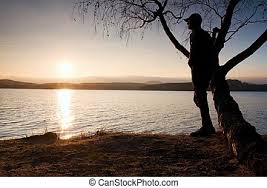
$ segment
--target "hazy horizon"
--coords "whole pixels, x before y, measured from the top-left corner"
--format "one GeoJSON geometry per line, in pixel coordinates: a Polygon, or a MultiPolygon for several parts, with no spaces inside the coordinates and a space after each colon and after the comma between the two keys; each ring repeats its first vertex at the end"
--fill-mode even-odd
{"type": "MultiPolygon", "coordinates": [[[[0,74],[0,79],[7,79],[17,81],[25,82],[40,83],[38,84],[45,83],[52,83],[52,82],[56,83],[60,82],[77,83],[86,83],[84,82],[93,83],[97,83],[122,82],[145,83],[150,82],[171,83],[176,83],[191,82],[190,78],[169,77],[151,76],[137,76],[133,75],[123,76],[91,76],[72,78],[33,78],[27,77],[5,76],[1,76],[0,74]]],[[[232,77],[227,77],[227,79],[239,80],[243,82],[251,83],[256,84],[267,84],[267,77],[263,78],[261,78],[253,77],[255,78],[243,77],[236,78],[232,77]]]]}

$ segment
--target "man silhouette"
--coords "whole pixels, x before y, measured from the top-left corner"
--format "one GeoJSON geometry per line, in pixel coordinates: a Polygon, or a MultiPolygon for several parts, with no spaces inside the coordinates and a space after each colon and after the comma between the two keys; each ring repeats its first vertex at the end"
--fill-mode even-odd
{"type": "Polygon", "coordinates": [[[201,27],[202,19],[199,14],[194,13],[188,18],[184,20],[187,22],[188,28],[193,31],[190,35],[190,54],[188,63],[191,69],[191,73],[193,86],[194,90],[194,101],[196,105],[200,110],[202,121],[202,127],[195,132],[193,132],[189,135],[196,137],[201,136],[208,136],[215,133],[215,129],[214,128],[210,117],[208,104],[207,97],[207,90],[214,70],[218,64],[218,61],[216,61],[213,51],[213,41],[211,37],[208,32],[204,31],[201,27]]]}

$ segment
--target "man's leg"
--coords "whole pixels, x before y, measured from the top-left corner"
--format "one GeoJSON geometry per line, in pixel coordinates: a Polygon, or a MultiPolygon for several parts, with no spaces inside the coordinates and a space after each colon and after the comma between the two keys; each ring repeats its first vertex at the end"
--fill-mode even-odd
{"type": "Polygon", "coordinates": [[[195,90],[194,95],[194,101],[198,108],[199,106],[202,120],[202,126],[198,131],[191,133],[191,136],[208,136],[215,133],[215,130],[212,124],[211,118],[210,117],[208,103],[207,98],[207,94],[206,90],[195,90]]]}
{"type": "Polygon", "coordinates": [[[201,116],[202,120],[202,126],[205,127],[213,127],[209,112],[208,102],[207,99],[207,95],[206,91],[196,91],[194,95],[194,100],[196,104],[200,109],[201,116]]]}

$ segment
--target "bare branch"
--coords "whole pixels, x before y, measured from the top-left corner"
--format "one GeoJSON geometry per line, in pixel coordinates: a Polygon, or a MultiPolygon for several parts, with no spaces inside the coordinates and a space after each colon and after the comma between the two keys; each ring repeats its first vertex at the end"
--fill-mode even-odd
{"type": "Polygon", "coordinates": [[[168,26],[164,17],[164,15],[160,14],[162,15],[159,15],[160,20],[164,30],[167,35],[175,47],[177,49],[183,53],[188,59],[189,57],[189,52],[185,47],[180,44],[170,30],[168,26]]]}
{"type": "Polygon", "coordinates": [[[240,0],[230,0],[228,5],[226,11],[223,21],[221,25],[221,28],[218,34],[218,36],[215,42],[215,47],[217,54],[219,53],[224,46],[225,40],[225,38],[231,25],[232,18],[233,16],[234,10],[236,6],[240,0]]]}
{"type": "Polygon", "coordinates": [[[222,69],[225,75],[233,68],[245,59],[249,57],[251,55],[257,50],[266,42],[267,38],[267,28],[262,34],[253,44],[243,51],[228,61],[227,62],[226,64],[222,66],[222,69]]]}
{"type": "Polygon", "coordinates": [[[176,20],[180,20],[182,17],[180,15],[176,15],[172,12],[168,10],[162,13],[164,15],[171,14],[171,16],[173,16],[176,20]]]}
{"type": "Polygon", "coordinates": [[[220,18],[222,19],[223,17],[219,12],[216,4],[216,0],[215,2],[214,0],[215,6],[212,6],[210,2],[210,1],[197,0],[196,3],[197,4],[205,6],[210,10],[214,12],[215,14],[216,15],[220,18]]]}
{"type": "Polygon", "coordinates": [[[243,28],[248,25],[258,23],[267,23],[266,13],[267,8],[267,4],[265,0],[76,0],[79,2],[74,5],[82,16],[83,21],[86,14],[92,16],[95,28],[100,27],[104,33],[108,35],[113,31],[118,31],[119,37],[128,39],[131,33],[138,31],[143,36],[145,30],[152,27],[154,23],[162,25],[164,31],[175,47],[187,57],[189,56],[189,52],[177,39],[172,31],[175,26],[183,21],[183,17],[192,14],[193,12],[197,12],[201,14],[203,18],[203,28],[207,30],[212,34],[212,38],[214,42],[215,50],[218,56],[226,41],[227,42],[243,28]],[[212,29],[217,27],[220,28],[215,33],[212,29]]]}
{"type": "Polygon", "coordinates": [[[255,5],[254,9],[250,15],[248,16],[243,15],[243,17],[246,17],[242,19],[244,20],[238,20],[232,25],[237,25],[236,29],[234,30],[228,31],[228,34],[231,34],[226,38],[225,42],[229,41],[235,34],[239,32],[239,30],[250,24],[261,23],[266,23],[267,21],[267,19],[262,19],[252,20],[259,11],[259,8],[265,8],[263,4],[259,3],[261,4],[255,5]]]}

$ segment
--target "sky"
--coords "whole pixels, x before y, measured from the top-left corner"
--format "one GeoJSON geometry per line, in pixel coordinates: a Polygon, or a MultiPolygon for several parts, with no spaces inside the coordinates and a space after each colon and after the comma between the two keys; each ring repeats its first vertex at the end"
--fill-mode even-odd
{"type": "MultiPolygon", "coordinates": [[[[140,76],[151,77],[165,77],[178,78],[182,80],[190,80],[190,70],[187,64],[187,59],[176,50],[168,39],[160,26],[156,27],[146,32],[143,39],[139,36],[134,36],[127,42],[121,39],[116,35],[108,37],[103,36],[101,32],[95,32],[94,27],[87,22],[75,21],[77,15],[73,13],[73,2],[76,0],[0,0],[0,78],[6,78],[15,77],[19,78],[48,79],[76,78],[93,76],[106,77],[140,76]]],[[[267,51],[267,46],[265,43],[258,51],[235,68],[229,73],[228,77],[259,83],[267,83],[267,71],[266,67],[267,51]]],[[[242,30],[239,36],[235,38],[225,45],[220,57],[221,64],[247,47],[253,41],[265,30],[266,26],[262,24],[249,29],[242,30]]],[[[182,23],[175,31],[175,34],[182,42],[185,38],[186,24],[182,23]]],[[[186,46],[189,49],[188,43],[186,46]]]]}

